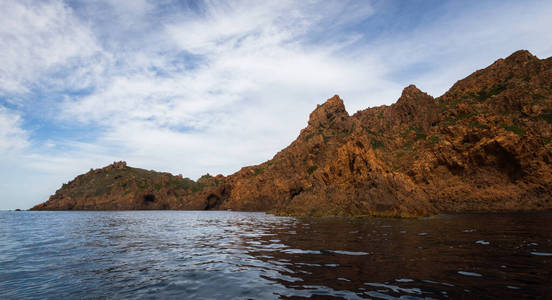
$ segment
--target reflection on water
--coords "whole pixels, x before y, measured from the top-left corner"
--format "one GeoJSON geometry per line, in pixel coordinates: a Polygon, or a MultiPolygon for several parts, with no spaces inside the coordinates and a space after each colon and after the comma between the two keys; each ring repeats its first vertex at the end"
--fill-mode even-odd
{"type": "Polygon", "coordinates": [[[128,212],[0,212],[0,298],[178,298],[184,296],[196,299],[231,298],[256,299],[287,298],[373,298],[377,299],[470,298],[492,297],[521,298],[548,298],[552,296],[552,214],[454,215],[418,220],[333,218],[299,218],[275,217],[261,213],[150,211],[128,212]]]}

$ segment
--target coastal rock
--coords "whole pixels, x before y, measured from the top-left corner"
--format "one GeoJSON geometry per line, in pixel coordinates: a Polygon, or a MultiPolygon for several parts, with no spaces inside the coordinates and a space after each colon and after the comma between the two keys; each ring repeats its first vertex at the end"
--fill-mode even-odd
{"type": "MultiPolygon", "coordinates": [[[[32,210],[156,210],[179,209],[206,209],[204,201],[198,201],[195,199],[209,198],[211,185],[215,186],[215,182],[207,174],[203,179],[196,182],[188,178],[184,178],[170,174],[128,167],[125,162],[115,162],[101,169],[92,169],[88,173],[78,176],[73,180],[65,184],[47,201],[32,208],[32,210]]],[[[225,179],[217,179],[217,184],[225,179]]]]}
{"type": "Polygon", "coordinates": [[[523,49],[455,83],[445,94],[435,99],[412,85],[406,87],[394,105],[369,108],[349,116],[340,97],[336,95],[317,107],[310,115],[308,123],[296,140],[265,163],[246,167],[227,177],[206,175],[196,181],[169,174],[130,168],[123,161],[79,176],[56,192],[48,201],[33,208],[37,210],[72,209],[222,209],[271,212],[282,215],[337,215],[358,216],[362,215],[416,217],[444,212],[552,210],[552,58],[539,59],[523,49]]]}

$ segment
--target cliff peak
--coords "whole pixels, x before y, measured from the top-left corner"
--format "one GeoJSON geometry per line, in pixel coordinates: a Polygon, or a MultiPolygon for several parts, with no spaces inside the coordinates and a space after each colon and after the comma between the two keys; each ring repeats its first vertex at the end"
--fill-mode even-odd
{"type": "Polygon", "coordinates": [[[538,59],[537,57],[527,50],[519,50],[513,53],[504,60],[507,62],[511,62],[515,63],[526,62],[531,60],[538,59]]]}
{"type": "Polygon", "coordinates": [[[105,168],[110,168],[110,167],[114,169],[122,169],[126,167],[127,165],[126,161],[117,161],[119,162],[114,162],[110,165],[105,168]]]}
{"type": "Polygon", "coordinates": [[[316,109],[310,114],[308,124],[311,126],[316,126],[322,123],[325,123],[335,119],[338,117],[350,117],[346,110],[342,99],[338,95],[334,95],[334,96],[326,100],[325,104],[318,105],[316,109]]]}
{"type": "Polygon", "coordinates": [[[491,99],[496,104],[507,110],[511,109],[518,110],[523,104],[519,102],[522,94],[530,95],[534,93],[528,91],[542,84],[540,80],[547,78],[546,71],[543,74],[543,68],[547,68],[546,63],[526,50],[519,50],[504,58],[500,58],[486,68],[477,71],[463,79],[456,82],[439,100],[440,104],[455,102],[475,101],[480,103],[491,99]],[[508,89],[510,96],[495,98],[508,89]],[[536,79],[534,83],[532,77],[536,79]],[[525,84],[520,85],[521,81],[525,84]],[[538,77],[542,77],[542,79],[537,79],[538,77]]]}
{"type": "Polygon", "coordinates": [[[429,126],[438,120],[438,108],[434,98],[416,87],[415,85],[410,85],[404,88],[400,97],[395,104],[392,105],[389,111],[389,116],[390,120],[400,123],[410,123],[415,124],[418,126],[427,127],[429,126]]]}
{"type": "Polygon", "coordinates": [[[409,85],[403,89],[402,93],[404,94],[406,92],[421,92],[421,90],[420,90],[415,86],[417,85],[411,84],[409,85]]]}
{"type": "Polygon", "coordinates": [[[417,88],[415,85],[411,84],[403,89],[402,93],[400,97],[397,101],[397,103],[408,101],[417,101],[421,99],[425,99],[432,98],[431,96],[417,88]]]}

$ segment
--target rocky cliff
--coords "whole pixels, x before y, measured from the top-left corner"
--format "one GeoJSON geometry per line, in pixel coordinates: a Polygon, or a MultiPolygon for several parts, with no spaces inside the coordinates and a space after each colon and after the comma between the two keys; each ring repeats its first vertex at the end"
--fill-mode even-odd
{"type": "Polygon", "coordinates": [[[205,176],[196,182],[167,174],[131,168],[119,163],[80,176],[60,189],[46,202],[33,208],[37,210],[60,209],[221,209],[270,211],[278,214],[303,215],[340,215],[423,216],[442,212],[544,210],[552,209],[552,58],[541,60],[526,51],[519,51],[459,81],[443,95],[435,99],[412,85],[405,88],[396,104],[371,108],[349,115],[337,94],[311,112],[307,126],[293,143],[275,155],[273,159],[259,165],[246,167],[231,176],[205,176]]]}
{"type": "Polygon", "coordinates": [[[198,210],[209,209],[215,206],[213,202],[212,188],[218,186],[223,181],[223,176],[213,177],[207,174],[200,178],[197,182],[181,176],[129,167],[125,162],[116,162],[101,169],[91,169],[88,173],[78,176],[73,180],[62,186],[48,201],[31,208],[35,210],[153,210],[176,209],[191,209],[198,210]]]}

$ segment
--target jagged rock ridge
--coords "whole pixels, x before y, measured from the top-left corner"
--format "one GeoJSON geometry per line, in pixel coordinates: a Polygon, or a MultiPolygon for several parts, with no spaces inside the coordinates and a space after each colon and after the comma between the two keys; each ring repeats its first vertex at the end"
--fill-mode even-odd
{"type": "Polygon", "coordinates": [[[279,214],[304,215],[344,215],[421,216],[444,212],[482,211],[543,210],[552,208],[552,58],[540,60],[526,51],[519,51],[459,81],[441,97],[435,99],[412,85],[405,88],[396,104],[371,108],[349,115],[337,94],[311,112],[307,126],[293,143],[275,155],[273,159],[259,165],[246,167],[230,176],[204,177],[197,182],[158,172],[159,177],[143,174],[130,167],[129,175],[115,179],[118,168],[113,166],[83,174],[60,189],[49,200],[33,209],[221,209],[270,211],[279,214]],[[93,195],[75,193],[100,182],[98,174],[113,174],[112,181],[105,179],[104,185],[113,188],[97,190],[93,195]],[[146,182],[144,190],[133,188],[138,182],[146,182]],[[155,201],[145,201],[145,197],[152,194],[155,201]]]}

